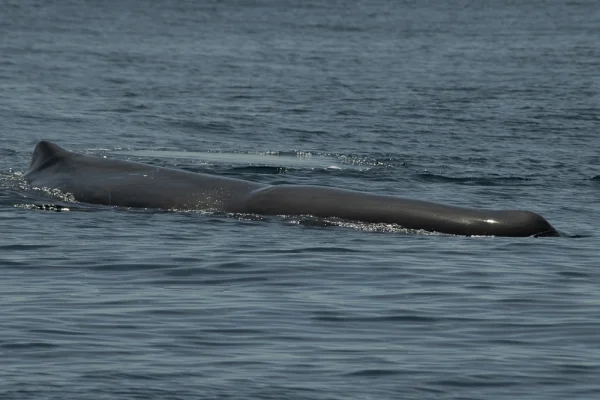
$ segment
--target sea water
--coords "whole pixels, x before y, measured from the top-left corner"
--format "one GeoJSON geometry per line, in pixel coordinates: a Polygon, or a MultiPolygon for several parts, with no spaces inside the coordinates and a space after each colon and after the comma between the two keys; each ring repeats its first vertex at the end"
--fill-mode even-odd
{"type": "Polygon", "coordinates": [[[0,399],[594,399],[600,397],[600,255],[597,229],[600,225],[600,94],[600,8],[595,1],[468,2],[453,1],[59,1],[6,0],[0,8],[0,399]],[[340,187],[471,207],[532,210],[544,216],[565,236],[560,238],[460,237],[405,230],[398,226],[292,216],[235,216],[196,210],[134,210],[76,203],[66,194],[30,187],[21,179],[38,140],[47,138],[72,151],[272,184],[310,184],[340,187]]]}

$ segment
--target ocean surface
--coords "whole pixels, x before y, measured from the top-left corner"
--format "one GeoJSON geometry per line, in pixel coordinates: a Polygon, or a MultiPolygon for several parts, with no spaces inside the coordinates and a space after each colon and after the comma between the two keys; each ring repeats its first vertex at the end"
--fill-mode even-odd
{"type": "Polygon", "coordinates": [[[0,399],[599,399],[600,393],[600,10],[597,1],[317,1],[265,0],[241,1],[56,1],[2,0],[0,12],[0,399]],[[40,138],[78,152],[270,183],[327,185],[472,207],[531,210],[541,214],[564,234],[559,238],[461,237],[404,230],[398,226],[290,216],[235,216],[196,210],[169,211],[114,208],[72,202],[68,195],[26,185],[22,177],[40,138]]]}

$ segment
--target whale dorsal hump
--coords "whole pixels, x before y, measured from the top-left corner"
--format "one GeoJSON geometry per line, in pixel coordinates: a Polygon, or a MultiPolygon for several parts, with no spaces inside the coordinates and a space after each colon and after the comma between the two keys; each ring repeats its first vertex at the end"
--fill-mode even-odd
{"type": "Polygon", "coordinates": [[[45,165],[68,155],[69,151],[66,150],[51,142],[45,140],[41,140],[37,145],[33,153],[31,162],[29,168],[28,172],[41,168],[45,165]]]}

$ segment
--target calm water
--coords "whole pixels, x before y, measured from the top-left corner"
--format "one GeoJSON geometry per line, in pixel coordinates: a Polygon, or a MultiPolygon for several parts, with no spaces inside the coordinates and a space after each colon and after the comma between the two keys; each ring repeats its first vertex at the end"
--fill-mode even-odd
{"type": "Polygon", "coordinates": [[[600,9],[595,1],[468,2],[334,1],[4,1],[0,10],[0,399],[594,399],[600,397],[600,267],[598,241],[600,182],[600,9]],[[529,209],[541,213],[568,238],[468,238],[403,231],[400,227],[281,217],[239,219],[216,213],[131,210],[70,203],[67,196],[27,187],[21,178],[37,140],[44,138],[77,151],[271,183],[307,183],[342,187],[476,207],[529,209]]]}

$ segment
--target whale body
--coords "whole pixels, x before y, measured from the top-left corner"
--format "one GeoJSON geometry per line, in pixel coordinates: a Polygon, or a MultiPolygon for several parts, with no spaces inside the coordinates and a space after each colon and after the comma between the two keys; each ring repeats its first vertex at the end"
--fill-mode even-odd
{"type": "Polygon", "coordinates": [[[48,141],[40,141],[35,148],[29,168],[24,177],[29,184],[35,187],[45,187],[72,194],[77,201],[101,205],[143,208],[199,210],[212,210],[225,212],[270,215],[311,215],[324,218],[331,217],[363,222],[396,224],[404,228],[467,236],[482,235],[524,237],[529,236],[560,236],[557,232],[543,217],[530,211],[512,210],[488,210],[460,207],[398,197],[329,187],[305,185],[271,185],[231,178],[153,166],[141,163],[91,156],[68,151],[48,141]]]}

